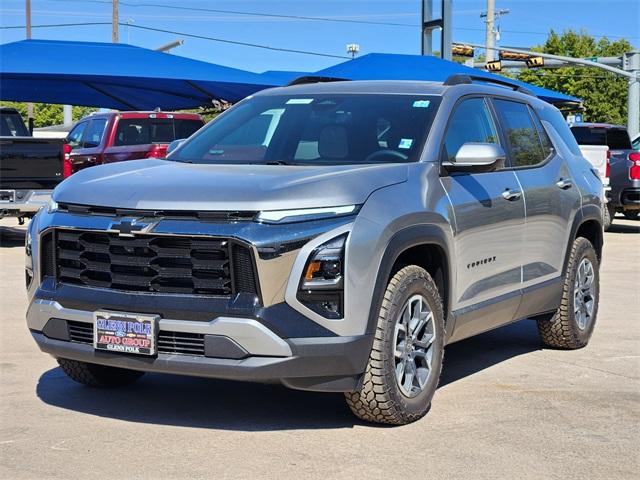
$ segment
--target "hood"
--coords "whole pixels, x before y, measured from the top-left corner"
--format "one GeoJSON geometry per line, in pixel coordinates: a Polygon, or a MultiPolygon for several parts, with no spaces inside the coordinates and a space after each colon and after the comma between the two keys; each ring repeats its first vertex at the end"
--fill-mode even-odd
{"type": "Polygon", "coordinates": [[[395,164],[354,166],[221,165],[201,165],[162,160],[142,160],[109,164],[85,169],[73,175],[58,186],[53,195],[55,202],[134,209],[171,210],[207,210],[211,211],[242,210],[258,211],[362,204],[372,192],[383,187],[407,181],[407,164],[395,164]]]}

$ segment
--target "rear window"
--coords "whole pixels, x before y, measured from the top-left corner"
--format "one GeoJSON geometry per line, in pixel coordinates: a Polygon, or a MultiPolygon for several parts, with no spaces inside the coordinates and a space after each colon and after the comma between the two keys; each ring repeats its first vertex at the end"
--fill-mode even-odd
{"type": "Polygon", "coordinates": [[[0,115],[0,136],[29,136],[29,132],[24,125],[20,116],[14,113],[15,114],[4,114],[0,115]]]}
{"type": "Polygon", "coordinates": [[[631,143],[628,135],[625,129],[615,128],[573,126],[571,130],[576,140],[579,145],[606,145],[612,150],[631,149],[631,143]]]}
{"type": "Polygon", "coordinates": [[[203,126],[203,122],[199,120],[159,118],[136,118],[132,119],[119,119],[114,146],[139,145],[157,143],[171,143],[173,140],[186,138],[203,126]]]}

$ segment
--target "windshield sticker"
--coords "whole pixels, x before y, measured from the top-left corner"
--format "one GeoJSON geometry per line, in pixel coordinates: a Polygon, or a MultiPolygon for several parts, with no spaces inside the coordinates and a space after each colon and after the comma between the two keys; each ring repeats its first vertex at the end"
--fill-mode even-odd
{"type": "Polygon", "coordinates": [[[309,104],[313,102],[313,99],[307,98],[292,98],[287,101],[286,104],[309,104]]]}
{"type": "Polygon", "coordinates": [[[416,108],[428,108],[430,104],[430,100],[417,100],[413,102],[413,107],[416,108]]]}
{"type": "Polygon", "coordinates": [[[412,145],[413,141],[413,139],[410,139],[402,138],[399,143],[398,148],[403,149],[410,149],[412,145]]]}

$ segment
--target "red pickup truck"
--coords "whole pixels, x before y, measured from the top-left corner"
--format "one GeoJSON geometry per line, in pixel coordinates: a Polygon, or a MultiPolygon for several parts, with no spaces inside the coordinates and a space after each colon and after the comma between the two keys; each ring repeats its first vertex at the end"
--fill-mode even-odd
{"type": "Polygon", "coordinates": [[[135,112],[118,112],[96,113],[81,119],[68,134],[65,161],[65,172],[72,173],[91,166],[114,162],[147,158],[160,158],[165,156],[168,145],[174,140],[188,137],[204,125],[201,115],[190,113],[156,112],[135,112]]]}

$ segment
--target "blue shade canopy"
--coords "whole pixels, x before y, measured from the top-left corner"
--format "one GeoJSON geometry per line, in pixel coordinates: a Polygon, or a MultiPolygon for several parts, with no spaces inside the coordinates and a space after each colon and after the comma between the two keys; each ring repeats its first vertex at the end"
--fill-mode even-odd
{"type": "Polygon", "coordinates": [[[0,99],[89,106],[129,110],[151,110],[157,107],[167,110],[191,108],[210,104],[214,99],[234,102],[265,88],[279,85],[283,82],[266,74],[259,74],[124,44],[39,40],[26,40],[0,45],[0,99]]]}
{"type": "Polygon", "coordinates": [[[579,103],[580,99],[513,79],[509,79],[453,62],[429,56],[372,53],[353,60],[349,60],[314,73],[317,76],[333,77],[354,80],[402,80],[445,81],[450,75],[457,74],[475,75],[507,81],[525,87],[542,99],[550,103],[579,103]]]}

